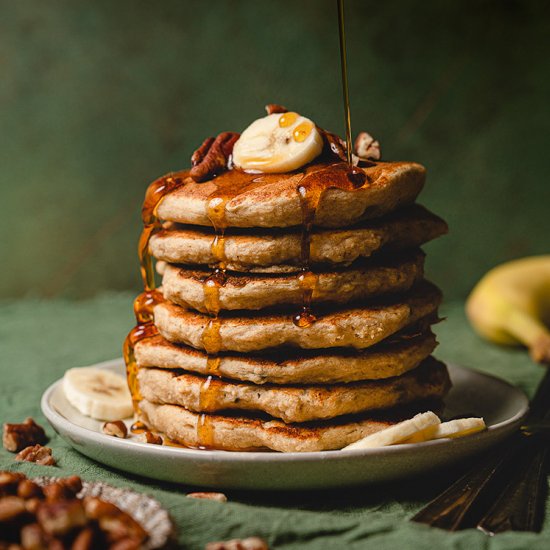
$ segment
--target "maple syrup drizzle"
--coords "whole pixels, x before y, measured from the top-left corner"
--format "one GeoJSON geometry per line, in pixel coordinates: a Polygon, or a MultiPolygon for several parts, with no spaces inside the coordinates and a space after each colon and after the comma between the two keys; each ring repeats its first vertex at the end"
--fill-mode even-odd
{"type": "Polygon", "coordinates": [[[135,421],[131,428],[132,433],[146,433],[147,428],[140,419],[139,403],[142,399],[137,378],[138,368],[135,357],[135,345],[141,340],[157,335],[158,331],[154,325],[153,312],[154,306],[163,300],[162,294],[156,290],[153,262],[149,249],[150,238],[161,228],[161,222],[157,215],[158,207],[165,196],[183,185],[187,174],[183,172],[177,176],[171,175],[160,178],[151,183],[147,190],[142,209],[143,228],[138,245],[138,254],[144,290],[134,301],[134,311],[137,325],[130,331],[123,344],[123,353],[126,366],[127,381],[133,404],[135,421]]]}
{"type": "MultiPolygon", "coordinates": [[[[220,331],[221,325],[219,314],[221,308],[220,301],[220,290],[226,282],[225,230],[227,226],[226,217],[226,206],[232,195],[221,191],[218,185],[215,190],[208,198],[207,215],[214,228],[215,235],[211,244],[211,250],[216,266],[210,275],[203,281],[204,303],[209,316],[209,320],[202,333],[201,340],[207,354],[206,371],[208,376],[201,384],[199,392],[199,407],[201,411],[210,411],[216,400],[217,385],[213,380],[213,376],[219,377],[219,370],[221,359],[218,355],[222,344],[220,331]]],[[[212,436],[207,415],[202,414],[197,422],[197,439],[200,446],[212,446],[212,436]]]]}
{"type": "Polygon", "coordinates": [[[311,304],[318,282],[318,275],[311,270],[312,230],[317,210],[324,192],[329,189],[334,188],[350,191],[354,190],[363,185],[367,179],[363,170],[352,171],[346,162],[337,162],[319,167],[315,165],[308,170],[296,189],[300,199],[302,215],[301,253],[301,272],[297,278],[302,292],[302,310],[293,317],[293,321],[296,326],[303,328],[309,327],[317,320],[311,309],[311,304]]]}
{"type": "Polygon", "coordinates": [[[344,0],[338,0],[338,15],[339,41],[341,68],[342,89],[343,93],[344,110],[346,134],[346,146],[347,164],[352,167],[351,127],[351,121],[349,99],[349,91],[347,73],[347,58],[346,51],[345,28],[344,5],[344,0]]]}
{"type": "Polygon", "coordinates": [[[214,432],[214,428],[213,419],[209,414],[201,414],[197,420],[197,430],[198,449],[210,449],[215,448],[214,432]]]}

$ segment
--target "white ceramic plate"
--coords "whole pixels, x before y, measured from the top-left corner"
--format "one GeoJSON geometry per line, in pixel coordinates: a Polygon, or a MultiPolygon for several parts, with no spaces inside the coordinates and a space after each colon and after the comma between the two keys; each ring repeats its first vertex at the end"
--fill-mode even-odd
{"type": "MultiPolygon", "coordinates": [[[[519,427],[528,410],[528,400],[520,390],[500,379],[455,365],[448,365],[453,387],[446,399],[445,417],[464,415],[483,417],[489,428],[485,431],[462,438],[360,450],[311,452],[305,453],[235,452],[196,450],[140,443],[131,439],[118,439],[101,433],[102,423],[84,416],[69,404],[63,393],[61,381],[57,381],[46,390],[41,401],[42,410],[54,429],[79,452],[101,463],[130,473],[168,481],[213,488],[264,489],[279,490],[325,488],[387,481],[408,477],[456,462],[480,452],[499,442],[519,427]]],[[[123,373],[125,367],[121,358],[93,366],[123,373]]]]}

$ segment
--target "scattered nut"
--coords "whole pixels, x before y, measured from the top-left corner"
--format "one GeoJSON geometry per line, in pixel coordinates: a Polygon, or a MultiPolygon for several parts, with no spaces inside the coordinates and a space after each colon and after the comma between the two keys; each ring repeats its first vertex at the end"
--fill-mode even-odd
{"type": "Polygon", "coordinates": [[[203,499],[212,500],[220,502],[227,502],[227,498],[225,494],[216,492],[196,492],[194,493],[190,493],[186,495],[188,498],[203,499]]]}
{"type": "Polygon", "coordinates": [[[38,444],[36,445],[27,447],[21,451],[16,455],[15,460],[22,461],[33,462],[42,465],[52,466],[56,464],[54,457],[52,456],[52,452],[51,448],[42,446],[38,444]]]}
{"type": "Polygon", "coordinates": [[[163,444],[163,440],[161,436],[152,432],[148,431],[147,431],[138,436],[137,440],[143,443],[155,444],[156,445],[161,445],[163,444]]]}
{"type": "Polygon", "coordinates": [[[63,500],[52,502],[42,502],[39,506],[36,513],[37,519],[39,524],[45,532],[51,535],[64,535],[76,528],[84,526],[87,520],[81,500],[74,499],[69,501],[63,500]]]}
{"type": "Polygon", "coordinates": [[[3,427],[3,445],[5,449],[11,452],[18,452],[25,448],[33,445],[45,443],[47,439],[44,429],[40,426],[31,418],[27,418],[22,424],[15,424],[5,423],[3,427]]]}
{"type": "Polygon", "coordinates": [[[269,104],[265,106],[265,109],[268,115],[274,114],[285,113],[289,111],[286,107],[276,104],[269,104]]]}
{"type": "Polygon", "coordinates": [[[205,550],[269,550],[267,543],[262,539],[258,537],[251,537],[244,539],[234,539],[226,541],[213,542],[206,545],[205,550]]]}
{"type": "Polygon", "coordinates": [[[355,149],[356,153],[361,159],[380,160],[381,156],[380,145],[378,141],[374,139],[371,135],[366,132],[360,132],[357,137],[355,141],[355,149]]]}
{"type": "Polygon", "coordinates": [[[239,139],[240,134],[232,132],[223,132],[214,139],[210,138],[204,141],[191,157],[192,167],[189,173],[192,179],[197,182],[201,182],[209,180],[227,169],[227,164],[235,143],[239,139]]]}
{"type": "Polygon", "coordinates": [[[102,430],[104,434],[120,438],[126,438],[128,434],[128,430],[126,424],[121,420],[113,421],[104,423],[102,430]]]}
{"type": "Polygon", "coordinates": [[[0,522],[7,522],[12,520],[20,516],[26,512],[25,504],[24,500],[16,496],[7,496],[0,498],[0,522]]]}

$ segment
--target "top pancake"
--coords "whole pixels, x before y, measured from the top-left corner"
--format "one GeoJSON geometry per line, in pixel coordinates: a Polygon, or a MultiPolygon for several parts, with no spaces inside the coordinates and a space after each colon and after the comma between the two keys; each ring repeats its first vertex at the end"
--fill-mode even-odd
{"type": "MultiPolygon", "coordinates": [[[[271,174],[248,174],[234,170],[226,172],[209,181],[198,183],[192,180],[184,170],[170,175],[184,179],[184,185],[167,195],[158,207],[157,214],[162,219],[175,222],[206,226],[213,226],[207,214],[209,201],[220,196],[225,203],[225,224],[229,227],[287,227],[300,225],[303,221],[300,198],[297,189],[307,170],[311,170],[316,165],[310,165],[293,173],[271,174]]],[[[339,227],[349,225],[368,218],[376,218],[401,206],[413,202],[421,190],[425,180],[425,168],[420,164],[409,162],[378,162],[364,169],[368,181],[361,187],[352,191],[330,188],[323,193],[315,214],[314,224],[323,227],[339,227]]]]}

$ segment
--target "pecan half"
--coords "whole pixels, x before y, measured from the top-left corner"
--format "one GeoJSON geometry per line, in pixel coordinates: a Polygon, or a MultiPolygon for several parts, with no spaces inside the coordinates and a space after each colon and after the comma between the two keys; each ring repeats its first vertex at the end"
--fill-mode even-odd
{"type": "Polygon", "coordinates": [[[262,539],[258,537],[251,537],[244,539],[234,539],[226,541],[213,542],[206,544],[205,550],[269,550],[267,543],[262,539]]]}
{"type": "Polygon", "coordinates": [[[374,139],[371,135],[364,131],[359,133],[355,141],[355,151],[357,155],[360,159],[375,160],[380,160],[381,154],[380,145],[378,141],[374,139]]]}
{"type": "Polygon", "coordinates": [[[3,427],[3,445],[5,449],[11,452],[18,452],[27,447],[33,445],[45,443],[47,439],[44,429],[40,426],[31,418],[27,418],[22,424],[15,424],[5,423],[3,427]]]}
{"type": "Polygon", "coordinates": [[[338,158],[343,161],[347,161],[346,145],[345,141],[341,139],[338,135],[323,129],[317,126],[317,128],[323,138],[324,144],[325,144],[323,152],[323,155],[334,156],[338,158]]]}
{"type": "Polygon", "coordinates": [[[211,179],[227,169],[227,164],[235,143],[239,139],[240,134],[232,132],[223,132],[214,139],[210,138],[204,141],[191,157],[192,167],[190,171],[190,175],[193,180],[197,182],[202,182],[211,179]]]}
{"type": "Polygon", "coordinates": [[[161,436],[152,432],[148,431],[147,431],[138,436],[137,439],[139,442],[158,445],[162,445],[163,444],[163,440],[161,436]]]}
{"type": "Polygon", "coordinates": [[[112,421],[104,423],[102,430],[104,434],[120,438],[126,438],[128,434],[128,430],[125,423],[121,420],[116,421],[112,421]]]}
{"type": "Polygon", "coordinates": [[[194,152],[191,158],[191,163],[193,167],[201,163],[214,142],[215,138],[211,137],[207,137],[203,142],[199,148],[194,152]]]}
{"type": "Polygon", "coordinates": [[[276,104],[269,104],[265,106],[265,109],[268,115],[274,114],[285,113],[289,111],[286,107],[276,104]]]}
{"type": "Polygon", "coordinates": [[[15,460],[22,461],[33,462],[41,465],[45,465],[50,466],[56,464],[54,457],[52,456],[52,452],[51,448],[40,446],[42,445],[36,445],[27,447],[21,451],[16,455],[15,460]]]}
{"type": "Polygon", "coordinates": [[[227,502],[227,497],[225,494],[217,492],[196,492],[194,493],[190,493],[186,495],[189,498],[201,499],[212,500],[220,502],[227,502]]]}

